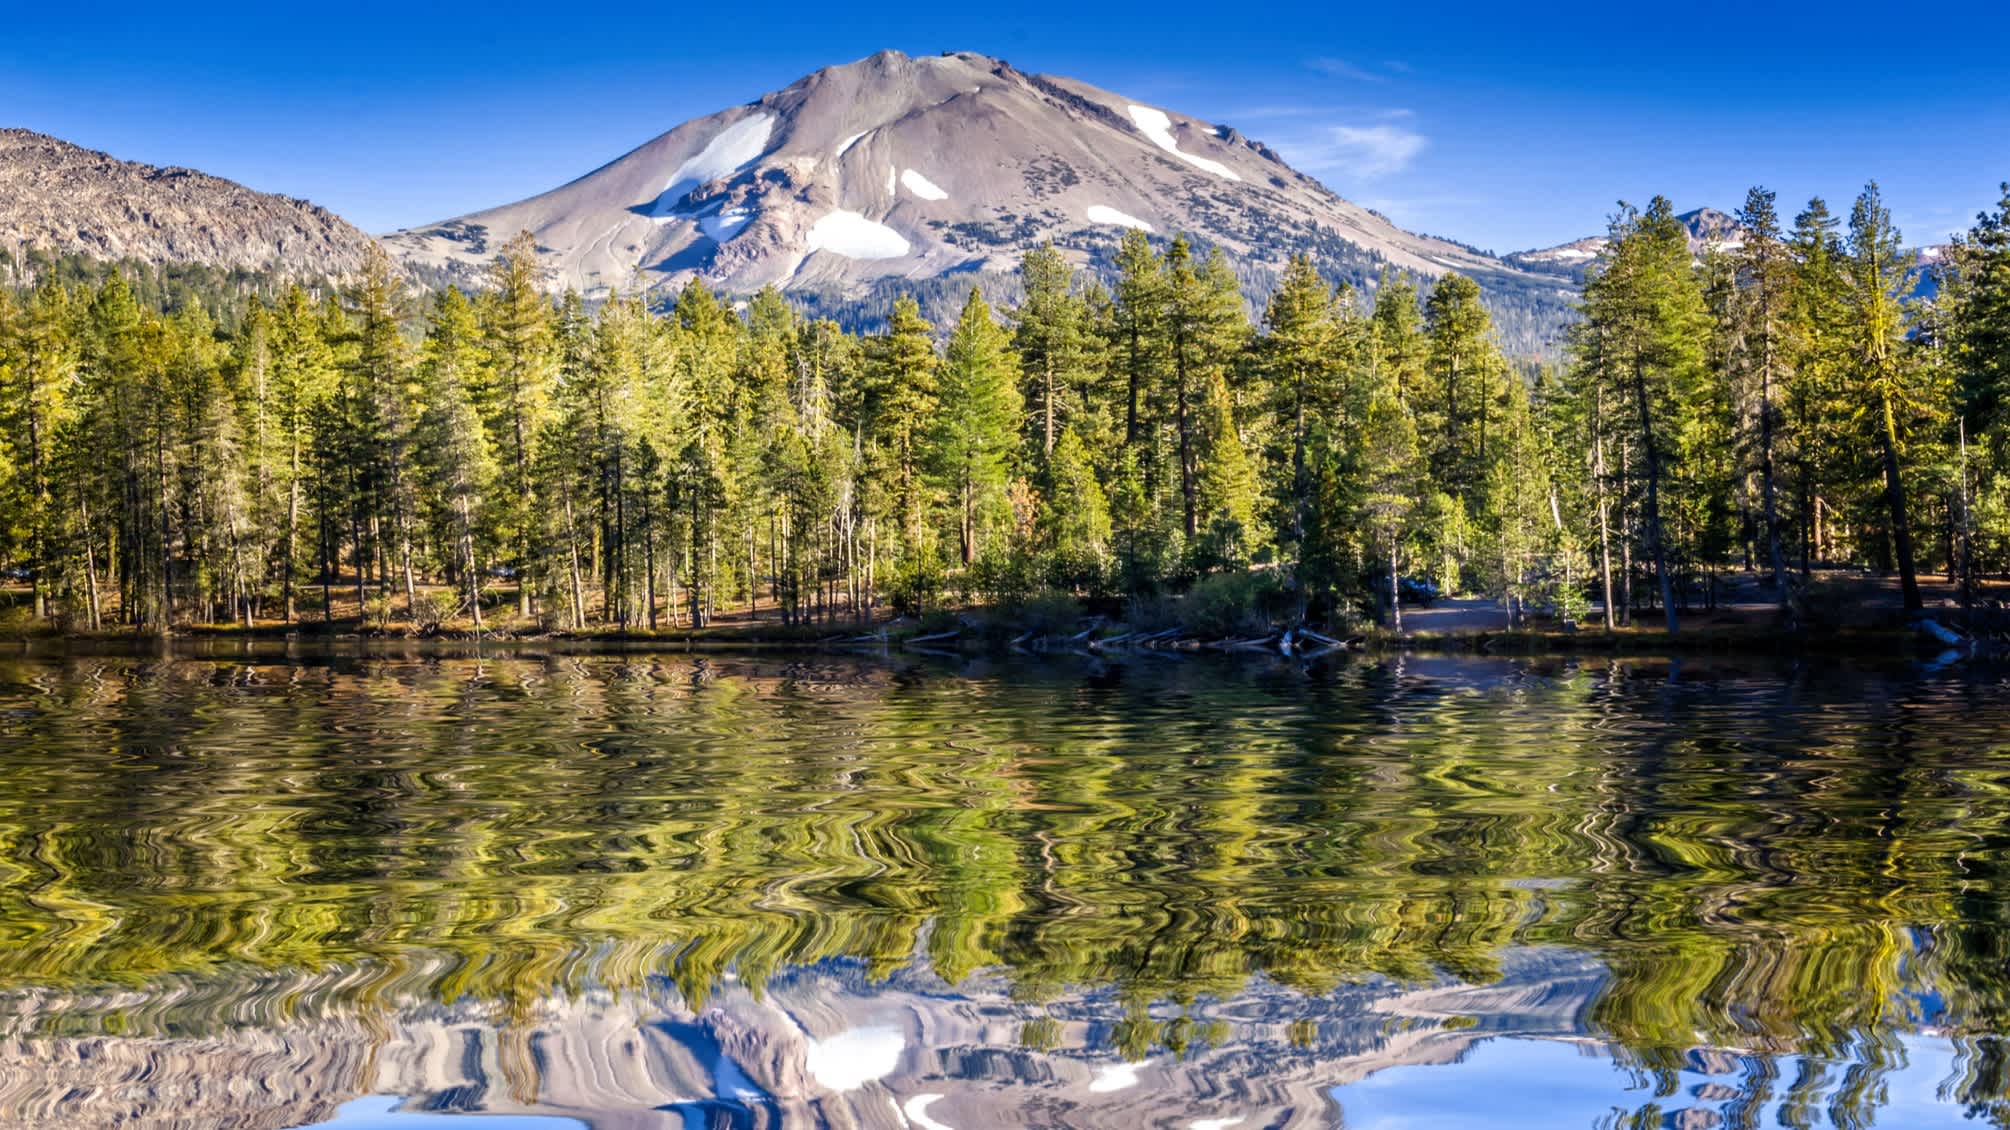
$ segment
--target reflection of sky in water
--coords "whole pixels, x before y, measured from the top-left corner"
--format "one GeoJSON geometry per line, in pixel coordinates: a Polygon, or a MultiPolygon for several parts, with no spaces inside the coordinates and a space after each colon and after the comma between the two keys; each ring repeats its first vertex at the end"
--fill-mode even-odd
{"type": "Polygon", "coordinates": [[[404,1100],[395,1096],[376,1095],[353,1100],[340,1106],[332,1119],[313,1125],[338,1130],[439,1130],[449,1121],[481,1130],[585,1130],[587,1123],[574,1119],[546,1116],[490,1115],[459,1115],[432,1113],[399,1112],[395,1108],[404,1100]]]}
{"type": "MultiPolygon", "coordinates": [[[[1697,1112],[1675,1126],[1729,1125],[1728,1108],[1738,1101],[1750,1076],[1681,1072],[1677,1094],[1661,1097],[1604,1054],[1582,1045],[1547,1040],[1495,1039],[1482,1042],[1457,1064],[1397,1066],[1377,1072],[1358,1082],[1332,1089],[1343,1108],[1347,1130],[1462,1130],[1481,1125],[1493,1130],[1590,1130],[1628,1124],[1619,1120],[1655,1103],[1666,1117],[1684,1111],[1697,1112]]],[[[1961,1107],[1936,1097],[1938,1089],[1953,1071],[1954,1047],[1945,1039],[1930,1037],[1902,1037],[1906,1065],[1883,1077],[1889,1098],[1877,1110],[1875,1126],[1919,1130],[1977,1126],[1961,1107]]],[[[1741,1124],[1760,1128],[1784,1125],[1779,1114],[1785,1091],[1801,1064],[1790,1058],[1771,1085],[1771,1097],[1741,1124]]],[[[1808,1127],[1835,1126],[1818,1102],[1808,1127]]]]}

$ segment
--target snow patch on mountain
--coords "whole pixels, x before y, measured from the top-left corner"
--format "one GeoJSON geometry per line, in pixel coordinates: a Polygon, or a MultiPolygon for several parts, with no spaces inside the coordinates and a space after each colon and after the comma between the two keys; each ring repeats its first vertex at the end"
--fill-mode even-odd
{"type": "Polygon", "coordinates": [[[737,171],[751,164],[761,156],[772,133],[774,118],[767,114],[755,114],[733,123],[714,137],[697,153],[682,163],[673,174],[658,198],[651,216],[659,220],[674,219],[677,203],[702,184],[737,171]]]}
{"type": "Polygon", "coordinates": [[[1137,229],[1148,233],[1155,230],[1150,223],[1106,205],[1096,204],[1087,207],[1085,211],[1086,218],[1092,223],[1117,225],[1137,229]]]}
{"type": "Polygon", "coordinates": [[[1138,1083],[1140,1070],[1146,1064],[1126,1062],[1104,1065],[1096,1069],[1087,1089],[1092,1093],[1108,1093],[1130,1088],[1138,1083]]]}
{"type": "Polygon", "coordinates": [[[716,242],[723,244],[739,233],[753,217],[749,209],[735,207],[699,219],[700,230],[716,242]]]}
{"type": "Polygon", "coordinates": [[[823,1039],[810,1041],[806,1050],[806,1067],[812,1078],[829,1090],[839,1092],[851,1091],[891,1074],[898,1066],[905,1041],[900,1029],[889,1027],[868,1027],[844,1031],[823,1039]]]}
{"type": "Polygon", "coordinates": [[[900,182],[917,196],[925,200],[938,201],[948,199],[948,193],[937,186],[916,170],[906,169],[900,174],[900,182]]]}
{"type": "Polygon", "coordinates": [[[909,1123],[921,1130],[952,1130],[952,1128],[930,1117],[926,1113],[928,1107],[945,1096],[938,1093],[923,1093],[911,1097],[902,1109],[902,1113],[909,1123]]]}
{"type": "Polygon", "coordinates": [[[1152,142],[1165,151],[1196,167],[1228,180],[1239,181],[1243,178],[1222,163],[1180,150],[1172,132],[1172,124],[1168,115],[1158,109],[1131,104],[1128,111],[1135,124],[1152,142]]]}
{"type": "Polygon", "coordinates": [[[856,212],[839,209],[826,214],[813,224],[808,234],[809,251],[827,251],[852,259],[888,259],[906,255],[910,249],[909,241],[893,229],[856,212]]]}
{"type": "Polygon", "coordinates": [[[835,156],[841,157],[859,141],[873,131],[869,129],[852,135],[843,140],[837,148],[835,156]]]}

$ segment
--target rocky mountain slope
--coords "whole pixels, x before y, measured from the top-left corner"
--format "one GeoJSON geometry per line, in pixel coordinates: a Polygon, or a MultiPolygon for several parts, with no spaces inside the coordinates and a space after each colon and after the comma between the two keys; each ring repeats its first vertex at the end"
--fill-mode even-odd
{"type": "Polygon", "coordinates": [[[81,254],[108,260],[133,259],[153,263],[198,263],[246,269],[275,268],[283,273],[306,276],[344,276],[359,267],[371,237],[330,212],[306,201],[255,191],[234,182],[185,168],[162,168],[123,160],[24,129],[0,128],[0,249],[15,253],[32,247],[53,254],[81,254]]]}
{"type": "Polygon", "coordinates": [[[758,992],[734,983],[697,1005],[671,994],[592,991],[502,1004],[374,996],[368,1005],[323,1004],[371,978],[366,968],[271,977],[246,997],[203,982],[81,998],[31,991],[0,996],[0,1127],[228,1127],[278,1130],[331,1118],[356,1125],[428,1125],[427,1113],[505,1116],[601,1130],[687,1130],[691,1127],[848,1127],[860,1130],[1190,1127],[1327,1128],[1346,1124],[1333,1089],[1395,1066],[1453,1064],[1485,1037],[1571,1041],[1606,978],[1602,968],[1564,951],[1507,954],[1500,979],[1482,986],[1447,982],[1405,988],[1375,981],[1306,997],[1261,980],[1217,1008],[1216,1040],[1130,1060],[1107,1041],[1126,1013],[1112,993],[1068,994],[1030,1005],[995,981],[948,993],[940,983],[905,973],[884,982],[844,963],[786,971],[758,992]],[[1035,1021],[1048,1027],[1049,1040],[1030,1044],[1023,1035],[1035,1021]],[[118,1027],[93,1020],[117,1007],[118,1027]]]}
{"type": "MultiPolygon", "coordinates": [[[[1607,245],[1608,239],[1603,236],[1594,236],[1547,248],[1513,253],[1503,257],[1506,262],[1529,271],[1550,274],[1581,284],[1607,245]]],[[[1744,244],[1744,230],[1734,216],[1710,207],[1703,207],[1677,215],[1687,230],[1690,249],[1699,258],[1707,251],[1734,252],[1744,244]]],[[[1914,260],[1912,295],[1930,297],[1938,288],[1932,270],[1948,250],[1946,244],[1928,244],[1909,250],[1914,260]]]]}
{"type": "MultiPolygon", "coordinates": [[[[1528,270],[1550,273],[1581,281],[1590,265],[1595,262],[1608,243],[1606,236],[1594,236],[1580,239],[1553,247],[1512,253],[1504,257],[1505,261],[1528,270]]],[[[1708,249],[1730,252],[1743,244],[1743,231],[1731,215],[1708,206],[1683,213],[1677,217],[1688,230],[1691,251],[1700,256],[1708,249]]]]}
{"type": "Polygon", "coordinates": [[[731,293],[773,284],[792,290],[862,294],[885,284],[1012,268],[1024,250],[1050,239],[1083,263],[1105,264],[1126,229],[1193,235],[1228,252],[1255,298],[1293,252],[1310,252],[1335,276],[1369,281],[1386,265],[1431,277],[1455,270],[1474,275],[1502,307],[1563,305],[1557,282],[1452,242],[1414,235],[1290,168],[1276,152],[1236,131],[1069,79],[1021,72],[1003,61],[967,52],[915,58],[891,51],[817,72],[761,99],[685,123],[575,181],[536,197],[384,237],[396,253],[423,267],[472,272],[520,229],[534,233],[558,282],[592,294],[677,287],[693,275],[731,293]]]}

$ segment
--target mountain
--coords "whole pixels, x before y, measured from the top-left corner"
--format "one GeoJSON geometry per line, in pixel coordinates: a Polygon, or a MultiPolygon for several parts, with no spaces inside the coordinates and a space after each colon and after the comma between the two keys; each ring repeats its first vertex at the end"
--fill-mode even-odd
{"type": "Polygon", "coordinates": [[[163,168],[122,160],[26,129],[0,128],[0,252],[34,248],[53,254],[80,254],[107,260],[133,259],[153,263],[200,263],[229,268],[274,268],[288,275],[343,276],[359,267],[372,238],[327,210],[298,199],[254,191],[234,182],[182,167],[163,168]]]}
{"type": "MultiPolygon", "coordinates": [[[[1547,248],[1513,253],[1502,257],[1507,262],[1528,271],[1551,274],[1581,285],[1589,268],[1602,253],[1608,242],[1605,236],[1594,236],[1547,248]]],[[[1677,215],[1687,230],[1690,249],[1699,258],[1708,250],[1731,252],[1743,246],[1744,230],[1733,216],[1710,207],[1703,207],[1677,215]]],[[[1948,251],[1948,244],[1929,244],[1907,250],[1914,259],[1910,295],[1931,298],[1939,288],[1933,271],[1948,251]]]]}
{"type": "Polygon", "coordinates": [[[315,1124],[446,1126],[424,1114],[514,1116],[514,1124],[618,1130],[669,1130],[680,1127],[849,1127],[857,1130],[1193,1127],[1330,1127],[1344,1124],[1345,1086],[1392,1067],[1456,1064],[1484,1039],[1568,1041],[1590,1056],[1615,1050],[1577,1035],[1609,977],[1595,962],[1566,950],[1507,949],[1487,984],[1350,982],[1323,994],[1302,995],[1260,977],[1231,999],[1194,1005],[1214,1034],[1172,1053],[1129,1059],[1112,1044],[1127,1015],[1116,994],[1063,992],[1029,1003],[996,978],[980,976],[951,987],[912,968],[870,978],[859,962],[784,969],[757,988],[729,982],[698,1003],[661,988],[561,992],[505,1002],[464,997],[440,1004],[405,987],[438,968],[419,954],[398,980],[371,966],[254,974],[240,969],[97,994],[15,989],[0,995],[11,1023],[0,1043],[0,1125],[96,1127],[282,1127],[315,1124]],[[1035,1022],[1052,1034],[1049,1045],[1024,1039],[1035,1022]]]}
{"type": "Polygon", "coordinates": [[[1482,282],[1500,311],[1562,310],[1568,292],[1555,281],[1454,242],[1412,234],[1289,167],[1275,151],[1231,128],[1140,102],[1072,79],[1025,73],[998,59],[965,52],[914,58],[889,50],[851,64],[826,68],[755,101],[684,123],[583,177],[536,197],[385,236],[386,244],[413,264],[465,274],[478,269],[517,231],[532,231],[557,282],[593,296],[639,288],[662,294],[695,276],[731,294],[771,284],[799,292],[856,296],[950,276],[1012,269],[1024,251],[1048,239],[1090,267],[1106,265],[1125,229],[1192,236],[1226,251],[1259,302],[1291,253],[1310,252],[1333,277],[1367,283],[1387,265],[1430,277],[1460,270],[1482,282]]]}
{"type": "MultiPolygon", "coordinates": [[[[1547,248],[1513,253],[1503,257],[1505,261],[1523,269],[1566,277],[1581,282],[1587,269],[1602,253],[1608,242],[1606,236],[1592,236],[1547,248]]],[[[1677,216],[1688,231],[1690,249],[1698,256],[1711,249],[1728,252],[1737,249],[1743,243],[1743,230],[1731,215],[1709,207],[1701,207],[1677,216]]]]}

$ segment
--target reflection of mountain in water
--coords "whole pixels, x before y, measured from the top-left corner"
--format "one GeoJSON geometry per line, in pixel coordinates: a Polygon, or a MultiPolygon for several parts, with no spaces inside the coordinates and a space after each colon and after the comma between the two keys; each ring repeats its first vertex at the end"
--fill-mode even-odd
{"type": "Polygon", "coordinates": [[[874,984],[845,962],[783,973],[758,994],[734,982],[694,1010],[667,988],[648,994],[548,998],[505,1021],[481,1006],[407,1004],[379,1013],[350,999],[355,973],[268,980],[229,992],[198,985],[94,998],[18,995],[0,1050],[0,1126],[286,1127],[328,1120],[342,1103],[371,1094],[406,1096],[401,1111],[547,1115],[578,1119],[597,1129],[830,1126],[880,1130],[907,1128],[1214,1126],[1334,1126],[1340,1115],[1327,1090],[1390,1065],[1452,1062],[1484,1035],[1573,1039],[1604,974],[1568,951],[1530,949],[1506,955],[1500,981],[1482,986],[1448,983],[1407,989],[1376,981],[1311,999],[1262,981],[1231,1001],[1145,1016],[1106,993],[1030,1005],[983,981],[954,993],[922,973],[874,984]],[[44,1034],[108,1015],[124,1016],[145,1033],[128,1036],[44,1034]],[[1117,1050],[1143,1024],[1151,1036],[1134,1063],[1117,1050]]]}
{"type": "Polygon", "coordinates": [[[941,1125],[1327,1117],[1323,1088],[1373,1064],[1458,1054],[1478,1032],[1591,1038],[1637,1068],[1662,1107],[1717,1117],[1678,1095],[1696,1047],[1738,1049],[1732,1082],[1852,1112],[1841,1125],[1868,1126],[1905,1039],[1944,1033],[1956,1059],[1943,1102],[1995,1118],[2010,1088],[2009,855],[2010,702],[1995,675],[1893,677],[1815,666],[1780,673],[1706,662],[1397,660],[1323,667],[1168,660],[935,666],[649,655],[458,657],[416,652],[354,658],[0,660],[0,1041],[0,1119],[12,1125],[281,1125],[308,1121],[373,1090],[450,1106],[655,1110],[659,1125],[747,1122],[794,1110],[941,1125]],[[1364,981],[1494,983],[1505,953],[1512,963],[1492,994],[1539,982],[1576,1024],[1534,1025],[1531,1005],[1464,1001],[1437,1025],[1399,1018],[1428,1008],[1364,981]],[[1566,948],[1606,972],[1595,993],[1561,973],[1531,974],[1530,947],[1566,948]],[[1139,1002],[1229,1001],[1177,1016],[1139,1002]],[[81,1000],[107,985],[150,986],[128,997],[81,1000]],[[732,977],[777,988],[768,999],[731,989],[732,977]],[[997,980],[956,995],[975,970],[997,980]]]}

